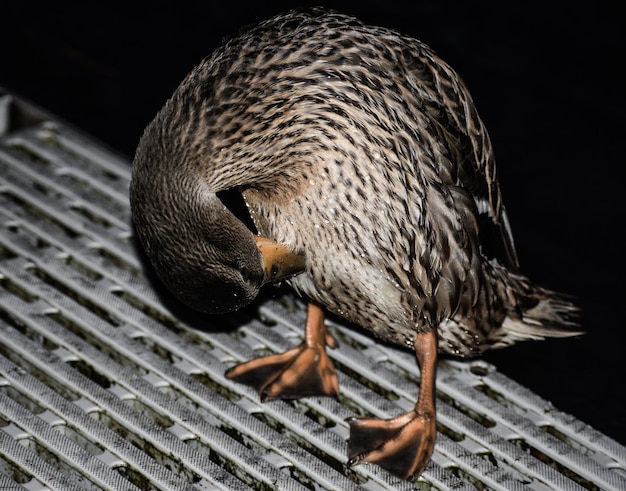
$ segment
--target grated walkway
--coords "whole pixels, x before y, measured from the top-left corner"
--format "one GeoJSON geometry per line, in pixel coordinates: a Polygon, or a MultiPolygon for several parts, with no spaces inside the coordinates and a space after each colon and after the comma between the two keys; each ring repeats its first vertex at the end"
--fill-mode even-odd
{"type": "Polygon", "coordinates": [[[147,277],[133,243],[127,194],[131,163],[52,117],[0,89],[0,489],[51,490],[250,490],[357,490],[455,489],[532,490],[585,489],[626,490],[626,448],[546,402],[483,362],[441,361],[437,374],[439,431],[436,452],[424,475],[413,485],[399,480],[373,465],[346,469],[347,417],[358,413],[389,417],[412,408],[417,394],[418,368],[412,352],[381,345],[359,331],[331,320],[328,327],[341,346],[330,352],[338,371],[342,399],[312,398],[298,401],[261,403],[253,390],[225,379],[225,369],[258,355],[287,349],[301,341],[305,316],[304,305],[288,293],[277,291],[245,311],[231,316],[202,318],[181,310],[160,296],[147,277]]]}

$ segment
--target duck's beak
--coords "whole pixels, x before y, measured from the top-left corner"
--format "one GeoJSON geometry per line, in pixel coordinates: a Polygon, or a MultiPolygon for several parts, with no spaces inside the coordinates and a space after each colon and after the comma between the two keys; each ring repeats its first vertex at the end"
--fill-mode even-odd
{"type": "Polygon", "coordinates": [[[263,258],[263,266],[265,273],[265,283],[277,282],[303,272],[305,268],[305,259],[303,255],[296,254],[274,240],[258,236],[254,236],[256,244],[263,258]]]}

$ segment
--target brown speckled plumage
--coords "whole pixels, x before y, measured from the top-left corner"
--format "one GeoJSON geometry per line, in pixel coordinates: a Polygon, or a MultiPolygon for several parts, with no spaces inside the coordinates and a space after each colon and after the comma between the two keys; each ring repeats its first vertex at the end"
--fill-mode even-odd
{"type": "Polygon", "coordinates": [[[159,275],[176,296],[202,311],[233,310],[252,300],[263,281],[251,233],[222,205],[215,193],[234,188],[242,193],[258,233],[305,257],[305,272],[288,280],[292,286],[315,302],[387,340],[412,347],[417,333],[438,329],[440,351],[469,357],[525,338],[573,335],[575,307],[553,292],[536,286],[518,272],[518,264],[497,180],[491,143],[465,86],[456,73],[421,42],[387,29],[368,26],[350,17],[318,10],[282,14],[231,38],[189,74],[143,134],[134,162],[131,201],[136,229],[159,275]]]}

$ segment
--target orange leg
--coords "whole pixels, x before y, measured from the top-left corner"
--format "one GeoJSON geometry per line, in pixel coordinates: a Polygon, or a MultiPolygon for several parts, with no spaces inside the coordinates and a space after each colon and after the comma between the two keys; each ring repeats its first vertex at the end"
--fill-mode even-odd
{"type": "Polygon", "coordinates": [[[437,334],[435,328],[429,332],[417,334],[414,345],[421,372],[420,391],[414,410],[394,418],[383,420],[376,418],[353,417],[348,420],[350,425],[350,438],[348,452],[349,466],[367,462],[377,464],[403,479],[419,476],[427,465],[434,449],[436,434],[435,395],[435,378],[437,355],[437,334]]]}
{"type": "Polygon", "coordinates": [[[225,375],[230,379],[253,387],[258,390],[262,401],[277,399],[294,399],[311,396],[327,396],[338,397],[338,383],[333,364],[326,352],[326,346],[335,347],[337,342],[327,332],[324,322],[324,314],[322,308],[312,303],[308,303],[304,343],[283,353],[259,358],[237,365],[228,370],[225,375]]]}

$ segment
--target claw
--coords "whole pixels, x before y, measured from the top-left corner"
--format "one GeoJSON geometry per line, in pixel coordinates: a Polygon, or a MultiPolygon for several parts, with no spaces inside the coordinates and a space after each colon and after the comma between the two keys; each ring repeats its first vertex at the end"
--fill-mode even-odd
{"type": "Polygon", "coordinates": [[[277,399],[293,399],[304,397],[321,395],[325,396],[338,397],[338,381],[332,362],[326,352],[326,345],[336,346],[336,341],[325,330],[322,308],[309,303],[305,333],[305,340],[302,344],[283,353],[255,359],[235,366],[226,372],[226,378],[254,387],[259,393],[262,401],[277,399]]]}
{"type": "Polygon", "coordinates": [[[434,450],[436,435],[435,398],[434,390],[437,347],[436,329],[429,332],[417,334],[415,344],[416,355],[421,368],[420,394],[414,410],[391,419],[386,419],[353,417],[348,419],[350,426],[350,438],[348,452],[348,465],[353,466],[362,463],[375,463],[403,479],[419,476],[427,465],[434,450]]]}

